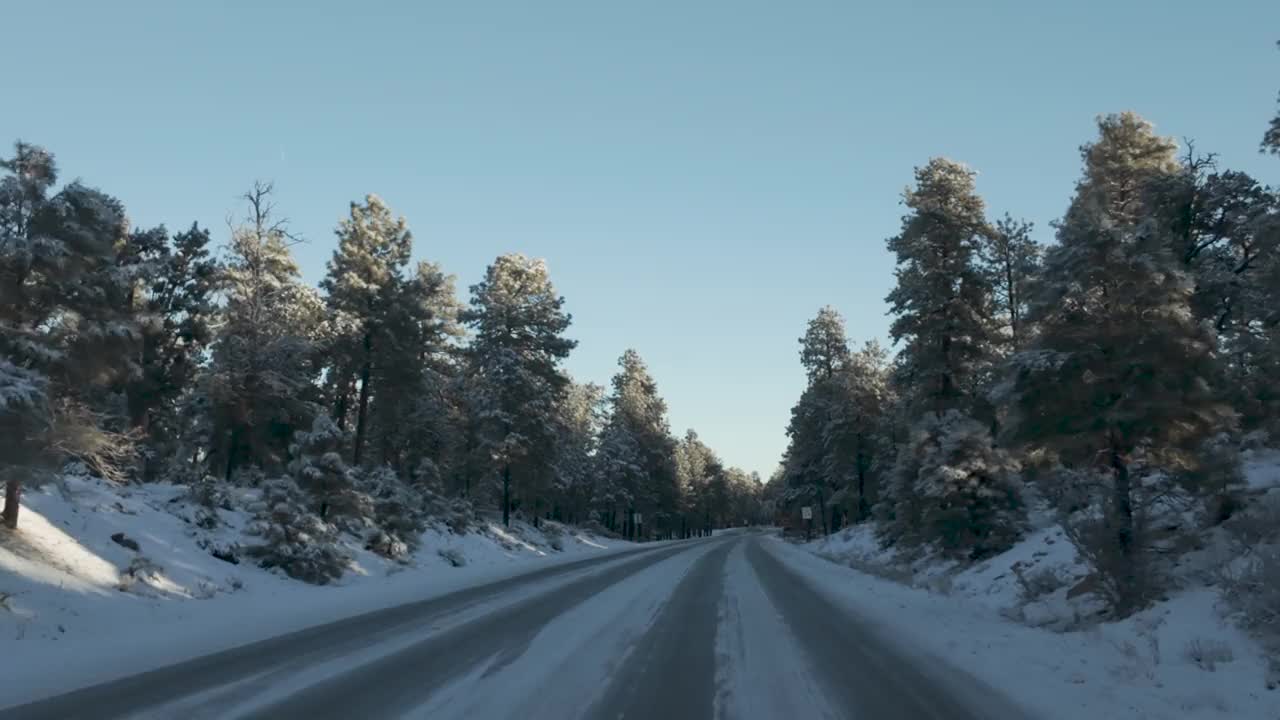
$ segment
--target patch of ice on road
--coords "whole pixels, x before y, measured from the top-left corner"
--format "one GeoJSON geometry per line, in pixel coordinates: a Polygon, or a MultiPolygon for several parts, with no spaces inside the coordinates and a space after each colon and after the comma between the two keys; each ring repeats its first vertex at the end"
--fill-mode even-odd
{"type": "Polygon", "coordinates": [[[559,720],[581,716],[604,694],[611,674],[624,663],[631,647],[652,626],[662,608],[691,567],[714,546],[707,544],[696,546],[631,575],[579,605],[568,608],[538,632],[516,658],[504,660],[482,673],[473,672],[434,692],[429,701],[403,716],[407,719],[433,720],[512,717],[513,713],[529,720],[559,720]]]}
{"type": "Polygon", "coordinates": [[[809,662],[766,594],[754,570],[745,557],[745,543],[739,542],[731,551],[725,569],[725,579],[716,638],[716,688],[713,716],[718,720],[772,720],[776,718],[837,718],[842,716],[830,706],[820,688],[809,662]]]}

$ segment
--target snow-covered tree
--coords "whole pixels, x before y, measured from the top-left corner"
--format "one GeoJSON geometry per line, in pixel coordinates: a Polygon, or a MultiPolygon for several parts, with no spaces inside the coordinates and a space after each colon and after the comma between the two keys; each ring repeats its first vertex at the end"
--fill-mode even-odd
{"type": "Polygon", "coordinates": [[[327,416],[319,415],[314,419],[310,429],[296,431],[289,449],[291,458],[289,470],[300,488],[307,491],[316,502],[318,515],[323,520],[328,520],[331,511],[341,514],[361,514],[359,504],[355,499],[355,479],[352,471],[346,464],[341,453],[346,441],[345,433],[327,416]]]}
{"type": "Polygon", "coordinates": [[[572,383],[558,408],[557,419],[558,438],[553,499],[553,513],[557,519],[575,522],[585,519],[595,487],[597,451],[600,433],[604,418],[604,388],[592,383],[572,383]]]}
{"type": "Polygon", "coordinates": [[[240,464],[259,465],[270,473],[282,470],[287,460],[287,448],[296,430],[310,427],[317,408],[312,396],[317,333],[325,311],[318,292],[302,283],[289,247],[295,241],[284,221],[274,218],[270,184],[259,184],[244,196],[248,206],[247,221],[234,229],[216,280],[225,299],[209,363],[200,376],[197,403],[208,415],[206,442],[213,467],[229,479],[240,464]]]}
{"type": "Polygon", "coordinates": [[[1012,477],[1017,468],[1004,451],[993,447],[988,427],[957,410],[949,410],[940,415],[928,413],[911,430],[910,438],[898,457],[892,480],[893,514],[888,534],[895,539],[922,543],[937,542],[945,551],[976,560],[1008,549],[1020,537],[1024,518],[1020,497],[1012,477]]]}
{"type": "Polygon", "coordinates": [[[713,477],[723,473],[723,464],[711,448],[701,441],[695,430],[689,429],[677,445],[675,453],[675,464],[685,515],[683,523],[685,533],[701,535],[710,532],[713,526],[712,517],[712,508],[714,501],[711,495],[711,482],[713,477]]]}
{"type": "Polygon", "coordinates": [[[1192,308],[1194,281],[1150,216],[1151,185],[1179,171],[1173,141],[1156,135],[1151,125],[1133,113],[1101,117],[1098,140],[1083,147],[1084,173],[1067,214],[1058,227],[1058,243],[1047,252],[1039,291],[1030,313],[1038,331],[1029,349],[1016,358],[1014,374],[1001,391],[1011,407],[1007,439],[1055,455],[1067,468],[1094,469],[1109,481],[1107,516],[1109,535],[1119,554],[1123,609],[1133,609],[1146,599],[1139,593],[1143,543],[1135,517],[1135,500],[1142,477],[1134,478],[1138,456],[1146,468],[1176,469],[1196,464],[1196,451],[1209,435],[1233,426],[1233,412],[1216,398],[1210,382],[1216,369],[1212,328],[1197,321],[1192,308]]]}
{"type": "Polygon", "coordinates": [[[831,377],[848,362],[850,353],[844,319],[834,307],[826,306],[819,310],[818,314],[808,323],[805,335],[800,339],[801,349],[801,362],[807,372],[810,382],[831,377]]]}
{"type": "Polygon", "coordinates": [[[672,532],[677,524],[680,505],[679,485],[675,465],[675,442],[671,435],[666,415],[667,408],[647,367],[636,351],[628,349],[619,360],[620,371],[612,379],[608,419],[602,434],[600,450],[601,470],[620,491],[617,509],[624,512],[626,535],[633,536],[639,528],[633,527],[632,516],[640,512],[645,529],[672,532]]]}
{"type": "Polygon", "coordinates": [[[146,435],[143,478],[152,479],[160,461],[176,452],[176,441],[183,431],[179,404],[183,394],[191,391],[193,380],[211,340],[217,265],[208,252],[209,233],[193,224],[189,230],[170,237],[164,226],[132,233],[130,244],[140,263],[149,268],[149,274],[138,287],[140,310],[143,319],[138,347],[138,371],[126,384],[130,426],[146,435]]]}
{"type": "Polygon", "coordinates": [[[409,476],[425,462],[433,466],[435,475],[448,471],[456,428],[450,426],[452,409],[447,400],[448,387],[457,371],[455,340],[461,333],[457,320],[460,309],[456,296],[453,277],[445,274],[434,263],[420,262],[413,276],[401,284],[395,302],[384,316],[380,360],[372,366],[371,383],[376,389],[368,412],[369,438],[372,447],[377,447],[382,462],[409,476]]]}
{"type": "Polygon", "coordinates": [[[1221,392],[1240,413],[1244,430],[1264,429],[1280,414],[1269,366],[1274,361],[1270,346],[1280,329],[1280,291],[1273,279],[1275,266],[1280,260],[1280,197],[1243,172],[1217,170],[1213,156],[1197,156],[1189,150],[1178,171],[1157,177],[1148,193],[1151,206],[1150,233],[1163,235],[1195,284],[1190,306],[1200,322],[1211,324],[1217,335],[1224,374],[1217,384],[1221,392]]]}
{"type": "Polygon", "coordinates": [[[106,476],[119,477],[130,439],[117,433],[124,425],[117,397],[125,382],[137,369],[134,351],[139,332],[136,313],[128,297],[142,266],[130,251],[123,207],[114,198],[76,182],[53,193],[58,173],[52,156],[40,147],[18,142],[12,158],[0,160],[0,300],[0,356],[5,390],[0,422],[13,433],[14,461],[5,460],[6,490],[5,523],[16,527],[22,481],[70,457],[77,457],[106,476]]]}
{"type": "Polygon", "coordinates": [[[819,508],[823,532],[833,532],[850,511],[858,521],[866,519],[877,492],[879,466],[884,458],[881,422],[889,399],[887,353],[874,341],[855,353],[850,352],[843,318],[832,307],[824,307],[810,323],[805,336],[801,338],[801,358],[810,382],[793,410],[788,429],[789,442],[782,468],[786,504],[804,503],[819,508]]]}
{"type": "Polygon", "coordinates": [[[1038,271],[1042,249],[1031,237],[1032,224],[1006,215],[997,222],[981,247],[982,261],[992,289],[992,310],[999,323],[999,344],[1005,354],[1015,352],[1024,346],[1027,338],[1026,315],[1032,285],[1038,271]]]}
{"type": "Polygon", "coordinates": [[[261,497],[250,509],[255,513],[246,533],[260,539],[245,547],[245,552],[265,568],[279,568],[291,577],[315,584],[326,584],[340,578],[350,563],[350,558],[339,542],[337,529],[310,510],[306,495],[290,477],[280,477],[264,481],[261,486],[261,497]]]}
{"type": "Polygon", "coordinates": [[[912,211],[903,218],[902,232],[888,241],[888,248],[897,256],[896,285],[887,297],[894,320],[890,328],[894,341],[902,343],[901,355],[911,367],[913,385],[909,390],[909,399],[919,411],[974,410],[983,376],[992,363],[997,337],[992,315],[993,297],[991,279],[979,263],[983,246],[992,231],[984,216],[984,204],[974,188],[975,173],[960,163],[936,157],[915,172],[916,186],[904,192],[904,204],[912,211]]]}
{"type": "Polygon", "coordinates": [[[984,218],[984,203],[976,192],[973,171],[954,161],[936,158],[916,171],[916,187],[906,191],[904,202],[911,211],[903,220],[902,232],[887,242],[897,257],[897,285],[887,298],[895,318],[890,330],[895,341],[903,344],[895,368],[902,412],[910,429],[908,443],[898,445],[897,467],[885,497],[894,515],[890,536],[923,542],[940,541],[953,552],[964,548],[976,556],[990,549],[986,538],[1016,536],[1017,520],[1011,515],[985,512],[982,502],[989,496],[1002,496],[1010,484],[1007,475],[1011,466],[992,450],[990,427],[994,417],[985,396],[999,351],[1000,337],[991,272],[984,266],[982,254],[996,232],[984,218]],[[972,521],[1002,523],[1001,527],[969,527],[960,534],[944,523],[923,520],[949,513],[972,521]],[[969,491],[960,494],[947,489],[949,482],[965,485],[969,491]],[[939,448],[940,460],[928,448],[939,448]],[[977,428],[986,427],[985,440],[977,428]],[[908,527],[918,531],[901,534],[908,527]]]}
{"type": "MultiPolygon", "coordinates": [[[[357,389],[352,463],[359,466],[368,432],[368,410],[371,396],[376,395],[375,385],[408,362],[414,362],[412,339],[403,336],[413,322],[413,305],[404,275],[412,250],[412,238],[405,219],[395,217],[388,206],[376,195],[368,195],[363,204],[351,202],[349,217],[341,221],[336,231],[338,246],[329,262],[327,275],[321,284],[334,325],[346,331],[337,333],[329,350],[328,378],[336,396],[335,418],[340,426],[346,426],[350,389],[357,389]]],[[[388,389],[389,397],[395,397],[395,390],[388,389]]]]}
{"type": "MultiPolygon", "coordinates": [[[[823,456],[822,465],[824,477],[830,478],[835,491],[827,501],[833,507],[832,518],[851,512],[856,521],[869,520],[871,507],[878,501],[881,479],[891,462],[884,433],[886,416],[893,398],[889,380],[887,352],[875,341],[869,341],[858,351],[852,354],[846,367],[832,378],[831,402],[822,434],[823,456]]],[[[837,525],[833,519],[832,529],[837,525]]]]}
{"type": "Polygon", "coordinates": [[[555,459],[556,410],[570,383],[560,366],[577,342],[563,337],[572,320],[563,310],[564,299],[556,293],[545,262],[516,254],[498,256],[480,283],[472,287],[470,306],[461,317],[474,333],[467,355],[471,394],[469,404],[476,419],[475,446],[501,474],[503,522],[508,524],[513,487],[522,500],[532,504],[536,516],[540,497],[549,487],[555,459]]]}

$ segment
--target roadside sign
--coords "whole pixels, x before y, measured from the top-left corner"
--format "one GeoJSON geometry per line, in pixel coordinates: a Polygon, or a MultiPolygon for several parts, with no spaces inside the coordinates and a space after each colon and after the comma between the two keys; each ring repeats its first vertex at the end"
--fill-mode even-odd
{"type": "Polygon", "coordinates": [[[803,506],[801,509],[802,519],[807,520],[812,520],[812,508],[809,506],[803,506]]]}
{"type": "Polygon", "coordinates": [[[636,525],[643,525],[642,519],[642,515],[639,513],[633,513],[633,523],[636,525]]]}

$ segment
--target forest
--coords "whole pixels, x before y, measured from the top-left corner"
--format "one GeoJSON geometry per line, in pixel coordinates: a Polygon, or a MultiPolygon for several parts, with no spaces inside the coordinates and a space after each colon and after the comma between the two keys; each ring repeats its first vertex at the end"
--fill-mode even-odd
{"type": "MultiPolygon", "coordinates": [[[[1179,558],[1224,531],[1241,562],[1221,580],[1256,625],[1274,627],[1280,600],[1280,504],[1247,488],[1240,475],[1241,451],[1273,446],[1280,437],[1280,194],[1246,174],[1221,166],[1212,153],[1158,134],[1152,124],[1131,111],[1098,118],[1097,135],[1081,147],[1082,175],[1047,247],[1031,241],[1031,224],[1013,217],[989,219],[970,167],[939,157],[915,170],[915,184],[904,192],[901,232],[886,241],[896,260],[896,282],[888,297],[894,355],[873,340],[853,347],[837,310],[825,307],[807,324],[799,353],[809,383],[792,410],[785,463],[767,485],[765,499],[794,524],[801,506],[822,508],[814,524],[828,534],[847,524],[872,523],[883,546],[898,549],[907,560],[932,551],[971,564],[1008,550],[1025,535],[1031,509],[1050,509],[1093,571],[1087,582],[1121,618],[1147,606],[1169,588],[1179,558]]],[[[1280,156],[1279,116],[1263,136],[1262,151],[1280,156]]]]}
{"type": "Polygon", "coordinates": [[[304,284],[290,249],[300,241],[275,203],[271,183],[256,183],[242,198],[242,216],[221,245],[208,228],[133,228],[120,201],[79,181],[60,186],[53,154],[20,140],[0,168],[0,390],[1,471],[6,484],[4,524],[19,527],[22,488],[72,470],[120,483],[166,482],[185,485],[209,509],[225,505],[228,487],[260,489],[262,498],[246,552],[301,579],[322,582],[341,576],[345,564],[338,533],[357,535],[369,548],[394,559],[411,555],[425,518],[451,517],[462,524],[479,509],[500,511],[504,523],[515,513],[535,524],[544,518],[596,528],[630,539],[688,537],[760,520],[759,478],[725,464],[691,431],[677,439],[668,426],[666,405],[641,356],[625,350],[610,388],[575,382],[561,366],[576,344],[568,335],[572,321],[543,261],[512,253],[495,259],[463,305],[452,277],[431,261],[411,262],[413,239],[408,224],[374,194],[354,203],[335,229],[336,245],[319,288],[304,284]]]}

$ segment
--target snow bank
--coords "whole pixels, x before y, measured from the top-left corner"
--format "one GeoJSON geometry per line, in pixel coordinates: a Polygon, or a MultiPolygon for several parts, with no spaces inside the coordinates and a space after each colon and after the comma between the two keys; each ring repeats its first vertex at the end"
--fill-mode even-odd
{"type": "Polygon", "coordinates": [[[829,559],[844,565],[866,565],[885,575],[893,554],[878,547],[870,528],[858,527],[801,547],[775,539],[766,545],[829,597],[874,622],[891,641],[921,656],[921,667],[936,665],[929,660],[938,657],[1002,690],[1040,717],[1070,719],[1091,717],[1160,720],[1215,718],[1274,720],[1280,716],[1280,691],[1266,690],[1267,659],[1257,643],[1224,620],[1217,593],[1208,587],[1188,590],[1126,620],[1071,632],[1050,631],[1078,627],[1097,602],[1087,595],[1068,600],[1067,594],[1084,571],[1060,528],[1050,526],[1034,532],[1007,553],[964,570],[938,563],[922,563],[897,579],[925,587],[914,587],[853,569],[834,572],[829,559]],[[1040,594],[1028,601],[1028,586],[1040,594]]]}
{"type": "Polygon", "coordinates": [[[219,524],[209,528],[201,507],[187,503],[185,486],[151,485],[116,488],[97,480],[68,476],[58,483],[26,492],[18,533],[0,533],[0,647],[25,658],[20,667],[6,668],[5,684],[0,685],[0,707],[143,671],[290,631],[515,575],[527,570],[624,550],[634,544],[592,536],[551,522],[541,530],[516,521],[507,529],[492,521],[483,522],[477,531],[459,535],[440,527],[425,531],[413,564],[392,562],[353,544],[351,569],[334,586],[311,586],[259,568],[244,558],[237,565],[214,557],[214,551],[228,558],[250,517],[242,511],[219,510],[219,524]]]}

